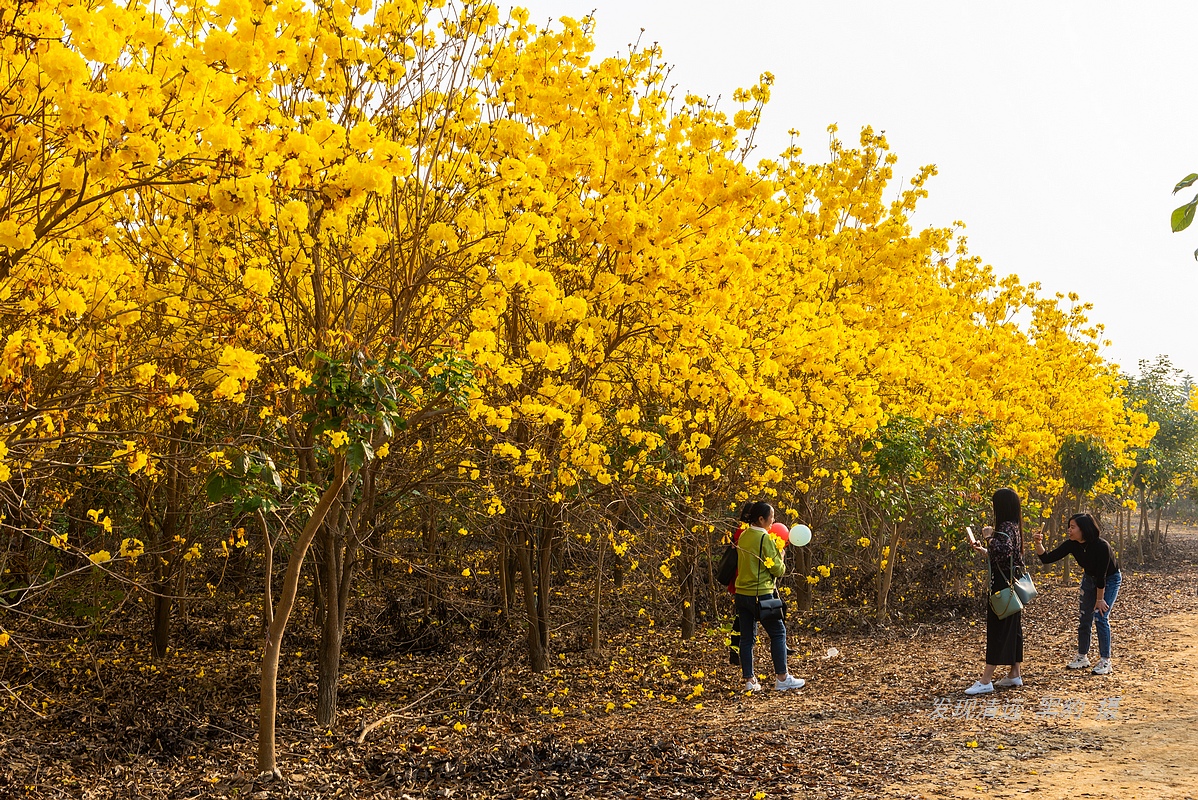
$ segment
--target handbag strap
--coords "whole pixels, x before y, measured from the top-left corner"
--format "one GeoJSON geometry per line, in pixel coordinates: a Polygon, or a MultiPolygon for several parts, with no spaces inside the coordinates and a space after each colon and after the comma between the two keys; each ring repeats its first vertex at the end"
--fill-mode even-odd
{"type": "MultiPolygon", "coordinates": [[[[759,547],[757,571],[758,584],[760,582],[760,571],[763,564],[762,552],[763,553],[764,538],[768,535],[768,531],[763,531],[763,532],[759,540],[759,547]]],[[[774,595],[777,591],[775,578],[775,585],[770,595],[774,595]]]]}
{"type": "MultiPolygon", "coordinates": [[[[1010,568],[1007,576],[1003,576],[1008,580],[1008,586],[1013,587],[1016,578],[1014,572],[1014,548],[1012,543],[1012,547],[1010,553],[1010,568]]],[[[989,587],[993,585],[993,577],[991,561],[988,552],[987,556],[988,578],[989,587]]],[[[1020,535],[1020,543],[1022,546],[1022,538],[1020,535]]],[[[993,533],[990,540],[993,541],[993,533]]],[[[995,533],[998,533],[996,528],[995,533]]]]}

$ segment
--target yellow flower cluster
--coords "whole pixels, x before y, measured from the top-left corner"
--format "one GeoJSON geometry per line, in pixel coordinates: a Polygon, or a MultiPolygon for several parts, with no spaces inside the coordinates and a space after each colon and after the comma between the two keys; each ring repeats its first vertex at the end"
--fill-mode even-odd
{"type": "MultiPolygon", "coordinates": [[[[805,161],[797,146],[753,164],[747,156],[774,78],[736,92],[730,113],[697,96],[673,97],[667,66],[655,45],[596,60],[590,20],[565,19],[546,29],[484,2],[220,3],[179,4],[54,0],[2,1],[0,79],[5,89],[6,182],[0,191],[0,384],[20,412],[4,416],[0,482],[19,469],[41,477],[63,464],[85,463],[146,485],[166,479],[187,425],[198,453],[247,435],[291,459],[319,403],[312,355],[404,354],[429,367],[402,378],[395,402],[410,417],[438,418],[432,451],[472,484],[478,514],[559,519],[563,503],[647,492],[702,518],[717,498],[841,496],[855,491],[860,443],[894,416],[991,423],[995,458],[1025,464],[1033,487],[1049,494],[1061,485],[1056,451],[1070,433],[1099,438],[1121,468],[1154,431],[1124,403],[1118,371],[1098,355],[1102,333],[1077,295],[1049,297],[971,256],[956,228],[915,230],[910,220],[935,170],[926,166],[894,193],[895,158],[884,135],[867,127],[849,144],[832,127],[826,160],[805,161]],[[435,416],[451,405],[453,370],[433,356],[469,359],[460,416],[435,416]],[[77,445],[78,459],[50,452],[77,445]],[[96,463],[94,441],[112,457],[96,463]]],[[[415,435],[401,447],[371,439],[388,468],[426,447],[415,435]]],[[[295,462],[282,468],[304,483],[324,480],[320,468],[295,462]]],[[[202,545],[180,541],[173,555],[198,560],[202,545]]],[[[635,566],[624,534],[604,538],[635,566]]],[[[333,429],[326,444],[343,451],[350,435],[333,429]]],[[[230,466],[220,455],[205,470],[230,466]]]]}

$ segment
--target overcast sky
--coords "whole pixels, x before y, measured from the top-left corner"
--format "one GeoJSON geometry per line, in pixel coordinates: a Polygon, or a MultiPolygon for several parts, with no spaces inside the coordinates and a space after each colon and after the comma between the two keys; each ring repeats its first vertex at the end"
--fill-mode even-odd
{"type": "Polygon", "coordinates": [[[964,221],[971,250],[1003,274],[1012,273],[1053,293],[1075,291],[1095,306],[1091,318],[1104,324],[1111,344],[1102,352],[1126,371],[1137,372],[1137,362],[1164,354],[1191,375],[1198,375],[1194,306],[1198,301],[1198,225],[1181,234],[1170,233],[1168,215],[1194,192],[1170,195],[1175,182],[1198,169],[1198,79],[1193,62],[1198,3],[1148,0],[1136,3],[1003,0],[998,2],[861,2],[658,0],[529,0],[532,21],[596,14],[597,58],[623,51],[636,39],[661,44],[679,97],[688,92],[716,98],[731,112],[733,89],[753,84],[764,70],[777,78],[758,138],[758,158],[773,157],[788,144],[788,129],[798,129],[805,159],[825,159],[828,124],[837,123],[843,140],[853,144],[863,124],[885,132],[898,161],[895,175],[904,182],[924,163],[939,167],[915,223],[921,227],[964,221]]]}

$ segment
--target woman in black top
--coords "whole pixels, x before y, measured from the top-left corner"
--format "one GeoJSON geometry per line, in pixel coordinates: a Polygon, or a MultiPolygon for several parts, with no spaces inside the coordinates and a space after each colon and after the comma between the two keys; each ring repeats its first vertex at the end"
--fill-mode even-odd
{"type": "MultiPolygon", "coordinates": [[[[981,530],[988,544],[977,543],[972,545],[977,552],[987,555],[990,561],[991,583],[990,592],[994,593],[1009,585],[1013,566],[1015,576],[1022,575],[1025,569],[1022,553],[1023,547],[1019,496],[1012,489],[1002,488],[993,495],[995,527],[986,526],[981,530]]],[[[1023,636],[1020,612],[1001,620],[987,602],[987,636],[985,665],[981,678],[965,691],[969,695],[992,693],[996,685],[1000,687],[1022,686],[1023,636]],[[996,682],[992,681],[997,665],[1011,664],[1008,676],[996,682]]]]}
{"type": "Polygon", "coordinates": [[[1097,628],[1100,659],[1091,671],[1095,674],[1103,675],[1111,673],[1111,632],[1109,622],[1110,611],[1116,601],[1121,583],[1121,572],[1115,555],[1109,543],[1101,538],[1097,524],[1091,514],[1074,514],[1070,519],[1067,540],[1051,552],[1045,552],[1042,533],[1037,533],[1034,538],[1035,551],[1043,564],[1055,562],[1071,554],[1084,571],[1079,592],[1078,652],[1067,668],[1082,669],[1090,666],[1088,655],[1091,639],[1091,627],[1097,628]]]}

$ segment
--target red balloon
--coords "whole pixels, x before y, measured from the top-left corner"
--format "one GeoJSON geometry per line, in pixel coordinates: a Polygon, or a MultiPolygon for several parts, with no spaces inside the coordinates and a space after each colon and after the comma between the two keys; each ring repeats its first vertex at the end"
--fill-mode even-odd
{"type": "Polygon", "coordinates": [[[789,542],[790,531],[782,522],[775,522],[770,527],[769,532],[777,536],[785,543],[789,542]]]}

